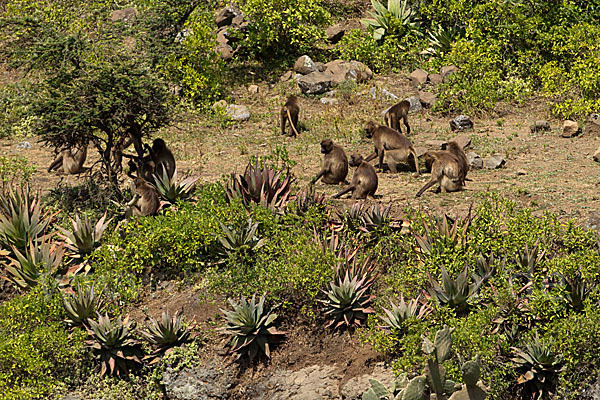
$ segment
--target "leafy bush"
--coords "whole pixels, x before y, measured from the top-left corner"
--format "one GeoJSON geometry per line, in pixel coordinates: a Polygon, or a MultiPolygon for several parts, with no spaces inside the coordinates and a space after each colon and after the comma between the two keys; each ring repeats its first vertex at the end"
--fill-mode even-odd
{"type": "Polygon", "coordinates": [[[36,166],[31,164],[25,157],[12,157],[0,156],[0,180],[1,184],[0,193],[7,194],[10,188],[27,186],[36,170],[36,166]]]}

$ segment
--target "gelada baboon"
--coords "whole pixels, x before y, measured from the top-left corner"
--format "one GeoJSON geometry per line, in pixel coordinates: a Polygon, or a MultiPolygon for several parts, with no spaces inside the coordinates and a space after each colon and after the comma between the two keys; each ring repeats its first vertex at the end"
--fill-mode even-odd
{"type": "Polygon", "coordinates": [[[388,108],[384,113],[384,121],[387,126],[401,133],[400,124],[400,119],[402,119],[404,124],[406,128],[406,135],[409,135],[411,130],[409,125],[407,116],[410,108],[410,103],[408,100],[404,100],[388,108]]]}
{"type": "Polygon", "coordinates": [[[397,164],[401,162],[407,162],[411,159],[418,176],[419,174],[418,158],[412,144],[408,138],[399,132],[391,128],[369,121],[365,129],[367,138],[373,138],[375,149],[373,154],[366,158],[367,163],[379,156],[379,163],[378,167],[382,170],[383,166],[384,155],[388,153],[388,164],[389,168],[393,173],[397,172],[397,164]]]}
{"type": "Polygon", "coordinates": [[[281,130],[281,134],[285,135],[286,122],[289,122],[291,129],[290,136],[296,137],[298,134],[297,126],[298,122],[299,108],[298,102],[296,96],[290,95],[287,100],[285,104],[282,108],[280,112],[281,130]]]}
{"type": "Polygon", "coordinates": [[[146,181],[154,185],[155,164],[150,155],[147,155],[141,158],[135,156],[127,155],[123,155],[131,160],[128,161],[129,171],[127,175],[134,179],[138,176],[143,178],[146,181]]]}
{"type": "Polygon", "coordinates": [[[356,154],[351,156],[349,164],[350,166],[357,167],[353,175],[352,181],[350,185],[340,192],[333,196],[333,198],[337,198],[351,191],[352,191],[352,199],[364,199],[368,196],[374,196],[378,186],[378,178],[374,167],[369,163],[364,160],[362,156],[356,154]]]}
{"type": "Polygon", "coordinates": [[[160,175],[163,173],[163,167],[167,173],[170,179],[174,174],[176,166],[175,159],[172,152],[166,145],[165,140],[158,138],[153,140],[152,147],[146,146],[149,152],[151,158],[154,164],[154,173],[160,175]]]}
{"type": "Polygon", "coordinates": [[[48,168],[48,172],[56,169],[57,170],[65,174],[76,174],[81,172],[84,170],[83,165],[87,157],[87,145],[78,145],[73,152],[70,148],[63,148],[55,159],[48,168]]]}
{"type": "Polygon", "coordinates": [[[133,139],[129,133],[120,137],[119,138],[113,147],[111,151],[111,157],[113,161],[113,170],[118,172],[122,171],[122,165],[123,151],[129,147],[133,143],[133,139]]]}
{"type": "Polygon", "coordinates": [[[317,176],[312,179],[311,183],[313,184],[321,178],[324,183],[329,184],[334,184],[346,183],[346,177],[348,173],[348,159],[343,149],[339,146],[333,143],[332,139],[325,139],[321,141],[321,151],[324,155],[322,167],[317,176]]]}
{"type": "Polygon", "coordinates": [[[468,166],[463,150],[454,142],[450,142],[446,150],[425,153],[426,158],[433,159],[431,170],[431,180],[420,189],[416,196],[419,197],[428,189],[439,182],[439,188],[435,191],[452,192],[461,190],[465,183],[468,166]]]}
{"type": "Polygon", "coordinates": [[[155,189],[142,177],[140,175],[134,179],[135,191],[134,198],[127,204],[128,208],[126,212],[126,217],[132,216],[149,216],[157,214],[160,204],[158,195],[155,189]]]}

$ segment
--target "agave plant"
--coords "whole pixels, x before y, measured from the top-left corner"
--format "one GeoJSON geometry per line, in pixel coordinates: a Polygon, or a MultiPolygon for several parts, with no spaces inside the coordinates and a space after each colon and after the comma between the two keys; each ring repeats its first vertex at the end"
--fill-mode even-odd
{"type": "Polygon", "coordinates": [[[83,221],[78,214],[75,215],[75,219],[70,218],[73,228],[72,232],[59,226],[59,230],[63,233],[59,236],[66,242],[66,247],[72,251],[72,257],[80,259],[92,253],[99,245],[104,232],[107,227],[110,223],[112,219],[105,221],[106,217],[106,212],[95,225],[84,215],[83,221]]]}
{"type": "Polygon", "coordinates": [[[174,204],[178,200],[184,200],[190,197],[194,190],[199,177],[188,177],[181,180],[177,180],[177,171],[176,169],[172,177],[169,176],[164,165],[163,164],[161,174],[154,174],[155,186],[158,194],[162,200],[170,204],[174,204]]]}
{"type": "Polygon", "coordinates": [[[526,385],[533,395],[534,398],[547,398],[548,394],[553,392],[556,382],[556,375],[560,370],[560,366],[562,361],[560,355],[555,354],[552,350],[552,343],[540,339],[537,333],[531,342],[526,343],[524,350],[515,347],[511,347],[515,354],[515,357],[511,359],[518,371],[522,372],[517,379],[517,383],[526,385]]]}
{"type": "Polygon", "coordinates": [[[88,326],[87,331],[91,338],[86,341],[99,358],[101,363],[101,377],[106,374],[120,376],[128,375],[130,370],[140,366],[142,353],[140,344],[133,336],[133,330],[136,324],[132,321],[129,321],[129,316],[123,319],[119,315],[116,320],[111,320],[106,314],[103,316],[98,313],[98,322],[88,318],[87,324],[88,326]]]}
{"type": "Polygon", "coordinates": [[[77,286],[77,292],[72,295],[63,297],[63,306],[67,315],[66,322],[72,325],[82,325],[98,311],[102,308],[101,292],[97,294],[93,285],[85,287],[78,283],[77,286]]]}
{"type": "Polygon", "coordinates": [[[240,199],[245,206],[255,203],[276,211],[282,211],[290,200],[291,187],[293,180],[291,176],[284,176],[282,172],[278,172],[265,166],[260,168],[258,158],[255,164],[249,163],[246,168],[244,175],[232,175],[231,180],[226,189],[226,197],[227,201],[231,201],[235,199],[240,199]]]}
{"type": "Polygon", "coordinates": [[[584,302],[589,296],[595,288],[595,282],[587,282],[582,276],[580,272],[577,272],[571,277],[561,274],[559,276],[564,292],[564,297],[570,307],[577,311],[582,311],[584,307],[584,302]]]}
{"type": "Polygon", "coordinates": [[[319,300],[324,306],[325,314],[329,319],[327,326],[336,329],[344,326],[349,327],[358,326],[362,326],[362,322],[366,319],[368,314],[376,313],[370,305],[375,296],[367,294],[374,281],[374,276],[362,275],[356,275],[352,276],[347,271],[342,280],[337,276],[330,284],[330,290],[325,293],[327,297],[325,300],[319,300]]]}
{"type": "Polygon", "coordinates": [[[280,342],[285,332],[276,330],[278,329],[273,324],[278,315],[270,312],[265,312],[264,306],[265,296],[261,296],[256,304],[255,294],[249,302],[245,297],[241,297],[239,304],[230,299],[228,300],[234,311],[221,310],[224,314],[226,321],[226,325],[221,328],[224,333],[232,336],[229,344],[231,351],[238,353],[238,358],[244,354],[248,355],[251,362],[260,351],[270,358],[271,345],[280,342]]]}
{"type": "Polygon", "coordinates": [[[364,208],[364,204],[360,202],[356,202],[349,209],[345,209],[340,211],[336,211],[337,218],[338,218],[345,230],[355,232],[359,231],[363,225],[364,208]]]}
{"type": "Polygon", "coordinates": [[[13,246],[21,250],[25,250],[31,241],[35,241],[41,238],[47,229],[53,217],[49,212],[43,212],[41,204],[41,199],[39,195],[32,196],[27,187],[17,192],[11,190],[5,195],[0,195],[0,244],[8,248],[13,246]]]}
{"type": "Polygon", "coordinates": [[[420,303],[419,298],[411,300],[407,304],[404,299],[403,295],[401,295],[399,305],[396,305],[394,302],[390,301],[391,309],[383,309],[387,316],[381,317],[382,321],[386,324],[385,328],[394,329],[398,331],[403,331],[402,323],[410,318],[422,319],[431,312],[431,309],[425,305],[420,303]]]}
{"type": "MultiPolygon", "coordinates": [[[[490,252],[490,256],[486,258],[481,253],[476,261],[475,273],[474,271],[473,275],[473,279],[477,281],[486,282],[495,273],[496,269],[495,265],[497,261],[494,254],[490,252]]],[[[501,268],[505,265],[506,260],[502,259],[501,268]]]]}
{"type": "Polygon", "coordinates": [[[463,31],[460,27],[452,26],[445,28],[439,25],[437,27],[428,32],[428,36],[430,47],[424,53],[436,56],[441,56],[450,52],[452,44],[455,41],[461,36],[463,31]]]}
{"type": "Polygon", "coordinates": [[[464,270],[454,279],[450,278],[444,266],[441,266],[442,286],[428,273],[429,283],[428,291],[432,298],[434,298],[441,304],[446,304],[451,307],[456,309],[458,313],[462,313],[468,310],[469,305],[468,302],[477,294],[482,282],[476,280],[469,285],[468,272],[468,268],[466,265],[464,270]]]}
{"type": "Polygon", "coordinates": [[[220,223],[223,234],[224,235],[218,238],[221,245],[221,252],[227,255],[239,253],[253,252],[261,248],[266,242],[264,238],[259,238],[256,234],[260,223],[253,223],[251,218],[248,220],[246,225],[236,229],[220,223]]]}
{"type": "Polygon", "coordinates": [[[183,324],[183,316],[178,313],[172,315],[167,311],[162,313],[161,321],[151,318],[147,327],[146,330],[139,332],[151,345],[157,346],[157,354],[171,347],[184,343],[189,339],[190,333],[189,329],[183,324]]]}
{"type": "Polygon", "coordinates": [[[29,243],[29,250],[22,254],[17,248],[13,246],[13,253],[16,258],[9,258],[11,264],[4,269],[7,275],[2,277],[24,290],[26,290],[36,286],[44,276],[54,276],[57,272],[62,262],[65,250],[63,245],[44,241],[38,244],[31,241],[29,243]]]}
{"type": "Polygon", "coordinates": [[[361,19],[361,23],[367,27],[373,34],[375,40],[380,41],[386,36],[394,35],[399,37],[403,36],[408,32],[414,30],[418,32],[419,25],[416,20],[417,16],[416,11],[411,8],[408,0],[388,0],[387,4],[387,8],[377,0],[372,0],[372,4],[374,11],[368,13],[374,18],[365,19],[361,19]]]}
{"type": "Polygon", "coordinates": [[[303,216],[313,207],[323,208],[325,205],[325,194],[320,194],[316,192],[314,186],[309,186],[296,195],[296,208],[298,215],[303,216]]]}
{"type": "Polygon", "coordinates": [[[464,246],[468,239],[467,231],[471,224],[473,217],[471,213],[471,208],[466,218],[453,220],[444,213],[439,219],[429,215],[421,220],[421,225],[424,231],[423,236],[413,231],[413,235],[417,242],[423,257],[428,257],[434,248],[434,244],[440,241],[445,246],[451,247],[464,246]]]}
{"type": "Polygon", "coordinates": [[[535,268],[540,261],[544,258],[546,250],[539,252],[539,242],[536,242],[535,246],[531,250],[526,242],[523,251],[517,251],[515,255],[515,260],[518,265],[525,269],[532,275],[535,270],[535,268]]]}
{"type": "Polygon", "coordinates": [[[386,207],[373,205],[369,210],[363,212],[361,218],[364,226],[363,226],[362,230],[366,232],[371,232],[383,229],[389,225],[391,221],[390,217],[391,203],[386,207]]]}

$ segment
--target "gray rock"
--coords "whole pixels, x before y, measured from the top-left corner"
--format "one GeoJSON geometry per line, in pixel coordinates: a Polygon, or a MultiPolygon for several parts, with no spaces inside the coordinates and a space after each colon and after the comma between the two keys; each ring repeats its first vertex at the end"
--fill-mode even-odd
{"type": "Polygon", "coordinates": [[[463,134],[464,135],[459,135],[449,141],[455,141],[463,150],[467,148],[471,145],[471,137],[472,136],[463,134]]]}
{"type": "Polygon", "coordinates": [[[482,169],[484,165],[483,158],[476,153],[474,152],[469,152],[466,154],[468,165],[469,163],[470,169],[482,169]]]}
{"type": "Polygon", "coordinates": [[[227,365],[220,360],[214,359],[205,365],[192,369],[186,369],[176,372],[169,368],[163,373],[161,383],[164,387],[168,400],[201,400],[224,399],[229,398],[227,393],[235,380],[235,371],[233,365],[227,365]]]}
{"type": "Polygon", "coordinates": [[[133,7],[130,7],[119,10],[115,10],[112,12],[111,19],[112,22],[122,21],[123,22],[131,23],[135,22],[137,14],[137,9],[133,7]]]}
{"type": "Polygon", "coordinates": [[[579,134],[581,131],[577,122],[570,120],[565,120],[563,124],[563,129],[561,135],[561,136],[565,138],[570,138],[575,136],[579,134]]]}
{"type": "Polygon", "coordinates": [[[379,88],[374,86],[369,89],[370,94],[373,99],[382,100],[390,100],[388,99],[397,100],[398,96],[390,92],[384,88],[379,88]]]}
{"type": "Polygon", "coordinates": [[[473,123],[469,117],[465,115],[460,115],[450,121],[450,126],[453,131],[460,131],[464,130],[473,129],[473,123]]]}
{"type": "Polygon", "coordinates": [[[448,66],[446,66],[441,68],[440,73],[444,82],[445,82],[449,79],[447,78],[454,73],[458,72],[458,68],[456,66],[452,65],[448,66]]]}
{"type": "Polygon", "coordinates": [[[336,24],[326,29],[327,40],[331,43],[334,44],[340,41],[341,39],[344,35],[346,31],[346,28],[341,24],[336,24]]]}
{"type": "Polygon", "coordinates": [[[549,131],[551,128],[549,122],[545,120],[539,120],[530,125],[530,129],[531,133],[541,132],[545,131],[549,131]]]}
{"type": "Polygon", "coordinates": [[[237,16],[238,14],[237,10],[234,7],[230,6],[222,9],[217,13],[216,19],[216,23],[218,27],[221,27],[231,25],[233,18],[237,16]]]}
{"type": "Polygon", "coordinates": [[[314,72],[318,72],[318,69],[313,60],[307,55],[303,55],[298,58],[294,65],[294,71],[305,75],[314,72]]]}
{"type": "Polygon", "coordinates": [[[268,377],[249,390],[250,398],[259,400],[342,400],[339,390],[339,381],[341,377],[335,366],[326,366],[314,365],[302,369],[298,371],[284,370],[276,370],[268,377]]]}
{"type": "Polygon", "coordinates": [[[409,112],[416,112],[422,110],[422,104],[418,96],[412,96],[405,99],[405,100],[409,101],[410,105],[409,112]]]}
{"type": "Polygon", "coordinates": [[[325,72],[313,72],[309,74],[301,76],[296,80],[303,94],[321,94],[326,92],[330,87],[332,83],[332,74],[325,72]]]}
{"type": "Polygon", "coordinates": [[[231,119],[235,121],[246,121],[250,119],[250,113],[248,107],[241,105],[229,104],[226,109],[226,115],[231,119]]]}
{"type": "Polygon", "coordinates": [[[280,81],[283,82],[289,81],[292,77],[293,75],[293,71],[287,71],[280,77],[280,81]]]}
{"type": "Polygon", "coordinates": [[[600,147],[598,147],[598,148],[593,155],[593,157],[594,161],[599,162],[600,162],[600,147]]]}
{"type": "Polygon", "coordinates": [[[333,105],[338,104],[338,99],[336,98],[324,97],[320,99],[320,101],[321,103],[327,105],[333,105]]]}
{"type": "Polygon", "coordinates": [[[485,162],[485,168],[488,169],[495,169],[502,168],[506,163],[506,161],[504,157],[500,154],[494,154],[486,159],[485,162]]]}
{"type": "Polygon", "coordinates": [[[379,381],[387,387],[391,386],[395,379],[395,375],[391,368],[387,368],[381,363],[376,365],[372,373],[352,378],[345,383],[341,388],[341,395],[346,400],[360,400],[364,392],[370,388],[370,384],[369,379],[375,379],[379,381]]]}
{"type": "Polygon", "coordinates": [[[428,79],[428,73],[424,70],[420,69],[416,69],[411,73],[409,77],[413,86],[417,87],[426,83],[428,79]]]}
{"type": "Polygon", "coordinates": [[[24,141],[20,142],[16,145],[17,149],[31,149],[32,147],[31,143],[27,141],[24,141]]]}
{"type": "MultiPolygon", "coordinates": [[[[590,212],[590,213],[587,220],[585,224],[584,223],[585,228],[589,229],[600,230],[600,213],[596,212],[590,212]]],[[[593,397],[600,400],[600,384],[596,383],[596,391],[597,397],[593,397]]]]}
{"type": "Polygon", "coordinates": [[[432,107],[437,101],[438,99],[436,95],[430,92],[420,91],[419,90],[418,95],[420,100],[423,107],[428,108],[432,107]]]}
{"type": "Polygon", "coordinates": [[[355,81],[356,83],[360,83],[370,79],[373,77],[372,71],[363,63],[356,61],[335,60],[325,64],[326,69],[325,73],[332,74],[331,81],[332,86],[336,86],[346,81],[351,80],[355,81]]]}
{"type": "Polygon", "coordinates": [[[425,143],[427,146],[432,147],[437,150],[442,150],[446,148],[447,142],[448,141],[440,140],[426,140],[425,143]]]}
{"type": "Polygon", "coordinates": [[[583,134],[587,136],[587,135],[594,136],[600,136],[600,114],[591,114],[585,124],[583,130],[583,134]]]}
{"type": "Polygon", "coordinates": [[[428,75],[429,80],[433,85],[437,85],[443,82],[443,78],[441,74],[429,74],[429,77],[428,75]]]}

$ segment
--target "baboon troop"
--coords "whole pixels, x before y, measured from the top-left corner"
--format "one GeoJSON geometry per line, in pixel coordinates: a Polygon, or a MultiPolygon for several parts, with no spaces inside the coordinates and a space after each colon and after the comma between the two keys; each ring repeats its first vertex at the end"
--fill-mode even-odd
{"type": "Polygon", "coordinates": [[[323,183],[335,185],[336,184],[346,183],[346,177],[348,173],[348,159],[343,149],[339,146],[333,143],[332,139],[325,139],[321,141],[321,153],[324,154],[322,167],[319,173],[311,181],[313,184],[322,178],[323,183]]]}
{"type": "Polygon", "coordinates": [[[387,109],[384,113],[384,121],[387,127],[391,128],[401,133],[400,124],[400,119],[402,119],[404,124],[406,128],[406,135],[408,136],[410,133],[410,126],[408,123],[408,114],[410,107],[410,103],[408,100],[404,100],[387,109]]]}
{"type": "Polygon", "coordinates": [[[373,166],[365,160],[360,155],[354,154],[351,158],[349,165],[353,167],[357,167],[353,175],[352,181],[350,185],[340,192],[333,196],[333,198],[337,198],[351,191],[352,191],[352,200],[360,199],[364,199],[368,196],[374,196],[378,186],[378,179],[377,174],[373,166]]]}
{"type": "Polygon", "coordinates": [[[465,185],[466,175],[468,171],[468,164],[464,152],[456,142],[451,141],[448,145],[446,150],[442,151],[429,152],[425,154],[426,162],[431,162],[431,180],[422,187],[416,195],[416,197],[420,197],[425,191],[437,183],[440,184],[436,192],[452,192],[460,190],[465,185]]]}
{"type": "Polygon", "coordinates": [[[287,100],[285,104],[282,108],[280,112],[281,131],[281,135],[285,135],[286,122],[289,123],[291,132],[290,132],[289,136],[293,137],[297,137],[298,133],[298,125],[299,107],[297,98],[293,95],[290,95],[287,100]]]}
{"type": "Polygon", "coordinates": [[[412,144],[408,138],[399,132],[391,128],[369,121],[365,129],[367,138],[372,138],[374,143],[375,148],[374,153],[367,157],[365,161],[370,161],[378,157],[379,163],[378,168],[382,171],[384,156],[387,152],[388,166],[391,172],[396,173],[398,164],[402,162],[411,162],[418,176],[420,172],[418,164],[418,158],[415,150],[412,144]]]}
{"type": "Polygon", "coordinates": [[[55,159],[48,168],[48,173],[56,169],[59,173],[70,174],[76,174],[81,172],[84,170],[83,165],[85,163],[87,156],[87,145],[80,145],[73,148],[64,148],[60,151],[55,159]]]}

